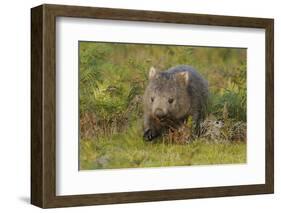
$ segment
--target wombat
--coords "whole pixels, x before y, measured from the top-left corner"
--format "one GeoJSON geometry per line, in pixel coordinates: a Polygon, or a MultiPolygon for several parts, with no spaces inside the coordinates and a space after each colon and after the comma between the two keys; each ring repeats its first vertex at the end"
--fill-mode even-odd
{"type": "Polygon", "coordinates": [[[208,95],[208,82],[192,67],[185,65],[182,65],[174,67],[162,72],[158,72],[152,67],[149,72],[149,82],[145,91],[144,96],[144,132],[143,136],[145,140],[150,141],[161,135],[165,131],[170,129],[174,130],[181,126],[191,115],[192,117],[193,126],[197,135],[199,134],[200,122],[205,118],[208,95]]]}

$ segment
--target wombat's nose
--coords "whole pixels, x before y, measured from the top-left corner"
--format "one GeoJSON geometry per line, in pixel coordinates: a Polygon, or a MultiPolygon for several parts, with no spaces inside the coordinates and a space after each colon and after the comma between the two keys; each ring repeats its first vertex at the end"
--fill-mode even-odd
{"type": "Polygon", "coordinates": [[[166,117],[166,113],[161,109],[157,108],[155,111],[155,115],[160,119],[162,119],[166,117]]]}

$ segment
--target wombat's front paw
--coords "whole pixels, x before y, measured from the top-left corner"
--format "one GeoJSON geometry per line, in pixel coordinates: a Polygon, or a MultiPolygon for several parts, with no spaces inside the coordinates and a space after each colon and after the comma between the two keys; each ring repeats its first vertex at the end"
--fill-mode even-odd
{"type": "Polygon", "coordinates": [[[143,136],[144,140],[149,141],[153,140],[157,135],[155,133],[152,129],[149,129],[145,130],[145,131],[143,136]]]}

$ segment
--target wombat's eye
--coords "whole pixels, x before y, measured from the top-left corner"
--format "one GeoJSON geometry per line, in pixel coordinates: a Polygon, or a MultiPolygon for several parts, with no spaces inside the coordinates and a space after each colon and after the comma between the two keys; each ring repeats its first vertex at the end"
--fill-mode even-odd
{"type": "Polygon", "coordinates": [[[168,101],[170,104],[173,103],[174,99],[173,98],[169,98],[168,101]]]}
{"type": "Polygon", "coordinates": [[[153,102],[154,101],[154,97],[151,97],[151,102],[153,102]]]}

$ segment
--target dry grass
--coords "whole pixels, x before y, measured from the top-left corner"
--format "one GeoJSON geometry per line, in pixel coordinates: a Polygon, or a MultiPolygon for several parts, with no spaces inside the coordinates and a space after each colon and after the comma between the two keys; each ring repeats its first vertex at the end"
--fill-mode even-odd
{"type": "Polygon", "coordinates": [[[216,140],[207,139],[207,137],[196,138],[190,139],[190,134],[184,131],[185,127],[177,131],[170,132],[163,137],[159,138],[153,143],[148,143],[142,140],[141,124],[135,123],[128,128],[126,132],[118,133],[114,135],[105,135],[94,139],[84,140],[80,141],[80,169],[84,170],[97,169],[137,168],[145,167],[180,166],[205,165],[224,164],[235,164],[246,163],[246,143],[242,141],[231,141],[231,143],[225,140],[216,139],[216,140]]]}
{"type": "Polygon", "coordinates": [[[175,46],[118,44],[87,42],[80,42],[80,49],[79,101],[80,117],[80,169],[97,169],[147,167],[164,166],[198,165],[233,163],[246,163],[246,53],[246,49],[230,48],[218,48],[175,46]],[[201,125],[201,134],[199,138],[195,137],[188,121],[182,127],[176,130],[171,130],[152,144],[143,141],[142,134],[143,111],[142,106],[142,96],[148,80],[148,71],[151,65],[163,70],[179,64],[188,64],[195,68],[209,81],[210,97],[210,103],[208,107],[208,117],[201,125]]]}

